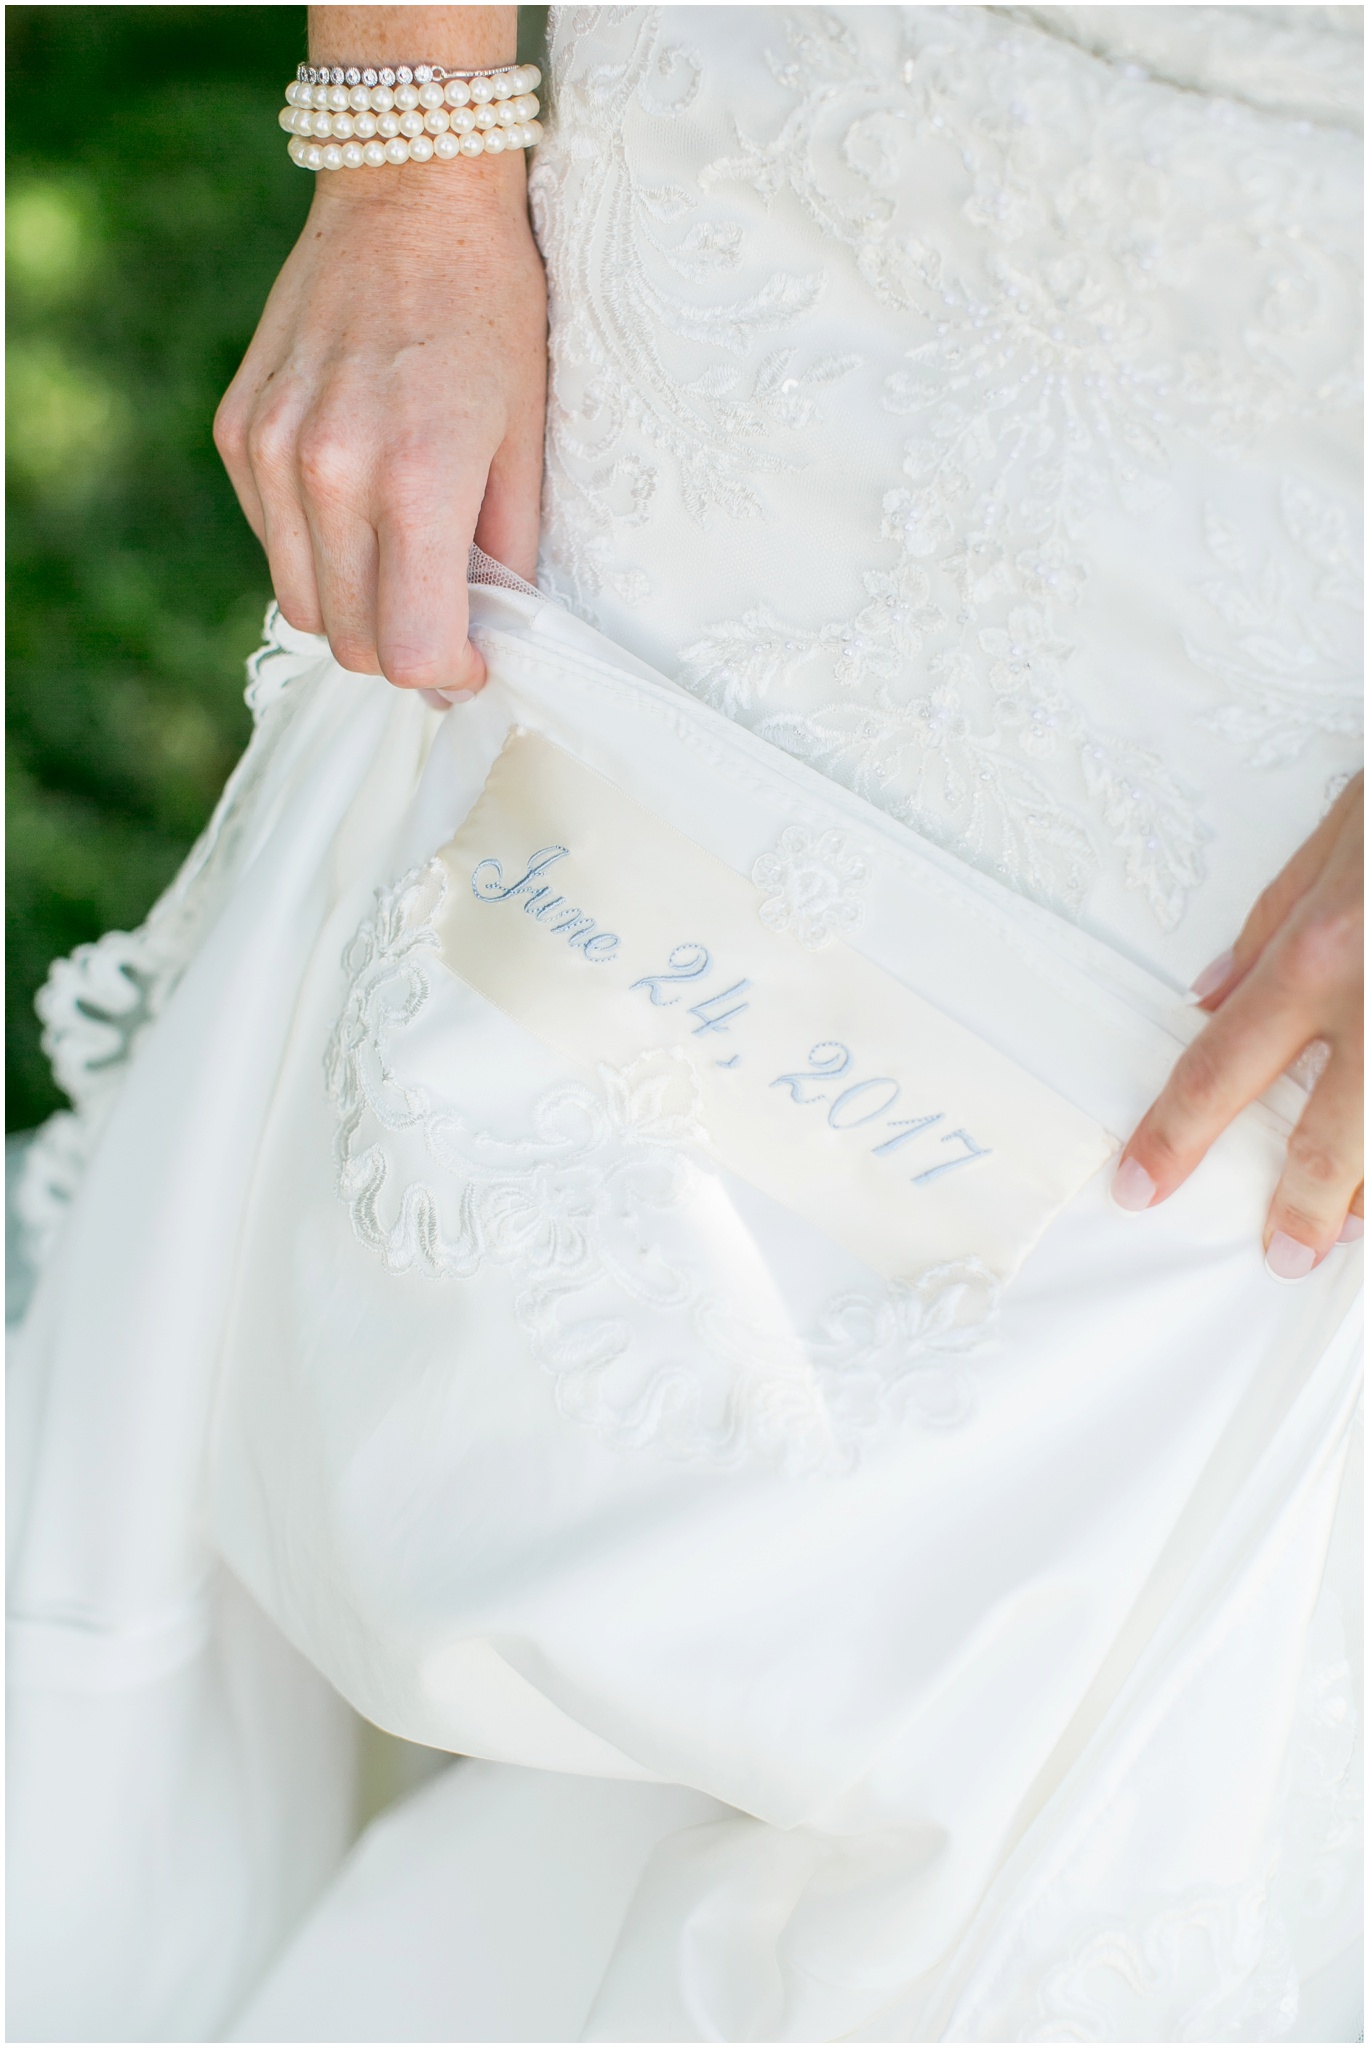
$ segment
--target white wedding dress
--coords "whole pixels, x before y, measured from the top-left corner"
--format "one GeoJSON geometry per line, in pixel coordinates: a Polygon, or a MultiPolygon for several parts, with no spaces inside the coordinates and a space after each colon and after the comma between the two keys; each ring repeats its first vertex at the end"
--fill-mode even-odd
{"type": "Polygon", "coordinates": [[[1359,1252],[1342,1247],[1296,1288],[1263,1273],[1258,1235],[1301,1088],[1281,1080],[1162,1209],[1126,1217],[1108,1201],[1109,1161],[1198,1024],[1184,991],[1357,765],[1358,10],[1331,8],[683,9],[565,9],[553,27],[553,122],[532,177],[554,308],[542,593],[475,559],[472,615],[492,684],[452,713],[354,675],[273,615],[248,690],[258,729],[205,837],[148,923],[59,962],[40,1001],[57,1073],[75,1103],[33,1146],[21,1206],[43,1272],[11,1366],[10,2037],[40,2040],[1351,2040],[1359,2034],[1359,1252]],[[390,1732],[462,1758],[350,1844],[357,1710],[390,1732]]]}

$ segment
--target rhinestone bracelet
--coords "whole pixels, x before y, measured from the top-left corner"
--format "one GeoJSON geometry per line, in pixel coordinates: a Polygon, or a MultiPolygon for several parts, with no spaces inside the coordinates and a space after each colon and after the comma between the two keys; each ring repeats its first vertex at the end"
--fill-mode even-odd
{"type": "MultiPolygon", "coordinates": [[[[422,85],[432,81],[484,79],[492,83],[519,74],[527,75],[530,82],[521,87],[511,85],[509,91],[532,90],[542,76],[535,65],[510,65],[481,70],[456,70],[428,64],[389,66],[315,66],[303,63],[297,67],[296,82],[309,85],[368,86],[422,85]]],[[[503,97],[508,95],[495,86],[495,96],[503,97]]]]}
{"type": "Polygon", "coordinates": [[[286,88],[287,103],[278,116],[281,127],[292,135],[288,153],[301,168],[327,170],[472,157],[530,147],[540,138],[539,103],[531,89],[542,77],[536,66],[512,66],[495,73],[446,74],[445,81],[430,74],[420,85],[412,80],[368,85],[360,77],[354,85],[294,80],[286,88]]]}

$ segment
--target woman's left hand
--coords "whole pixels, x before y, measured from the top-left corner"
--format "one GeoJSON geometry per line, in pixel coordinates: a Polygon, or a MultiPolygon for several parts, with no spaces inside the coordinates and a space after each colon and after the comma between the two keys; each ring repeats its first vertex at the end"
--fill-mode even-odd
{"type": "Polygon", "coordinates": [[[1112,1188],[1121,1207],[1138,1211],[1165,1199],[1191,1174],[1221,1131],[1316,1039],[1328,1047],[1326,1061],[1288,1146],[1286,1162],[1264,1226],[1266,1266],[1277,1278],[1294,1281],[1307,1275],[1335,1244],[1363,1234],[1363,785],[1362,773],[1351,781],[1320,825],[1257,902],[1233,947],[1196,978],[1193,991],[1213,1020],[1179,1059],[1164,1089],[1125,1147],[1112,1188]]]}

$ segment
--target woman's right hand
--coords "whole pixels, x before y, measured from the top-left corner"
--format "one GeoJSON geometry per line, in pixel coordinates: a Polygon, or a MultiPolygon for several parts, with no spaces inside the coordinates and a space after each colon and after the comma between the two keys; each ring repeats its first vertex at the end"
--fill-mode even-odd
{"type": "Polygon", "coordinates": [[[247,517],[266,550],[278,603],[291,626],[325,635],[343,668],[383,676],[400,687],[472,692],[484,685],[484,663],[467,638],[467,558],[470,541],[530,580],[536,565],[546,373],[545,281],[527,217],[523,155],[518,152],[456,163],[319,174],[307,225],[273,288],[252,344],[215,417],[215,439],[247,517]]]}

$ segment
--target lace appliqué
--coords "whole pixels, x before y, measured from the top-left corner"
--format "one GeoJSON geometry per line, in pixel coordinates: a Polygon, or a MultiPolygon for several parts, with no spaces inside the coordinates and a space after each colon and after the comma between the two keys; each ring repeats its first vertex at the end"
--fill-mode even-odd
{"type": "Polygon", "coordinates": [[[287,644],[294,637],[273,603],[265,616],[263,646],[248,660],[245,700],[254,717],[254,736],[230,778],[203,833],[143,924],[131,933],[111,931],[54,963],[34,1003],[44,1027],[42,1042],[57,1081],[74,1106],[47,1119],[28,1149],[15,1198],[26,1258],[37,1271],[60,1233],[96,1141],[140,1039],[171,996],[231,882],[234,863],[265,776],[291,720],[305,642],[287,644]]]}
{"type": "Polygon", "coordinates": [[[745,520],[764,515],[758,480],[794,467],[797,455],[774,446],[774,430],[803,430],[819,417],[822,391],[859,365],[856,355],[807,356],[792,342],[770,350],[746,373],[737,365],[770,335],[786,331],[813,309],[825,288],[824,274],[772,270],[755,287],[728,295],[712,291],[742,265],[741,232],[735,223],[706,218],[680,228],[697,206],[697,193],[639,178],[625,132],[636,111],[671,122],[695,103],[702,65],[694,51],[662,40],[660,8],[624,11],[621,55],[580,72],[572,61],[577,42],[597,25],[598,9],[566,10],[553,52],[556,121],[529,180],[530,205],[547,266],[554,338],[548,411],[546,511],[554,536],[545,551],[543,583],[593,619],[595,594],[606,587],[631,604],[648,595],[650,578],[624,561],[616,537],[651,519],[663,463],[671,465],[689,517],[705,527],[716,515],[745,520]],[[697,375],[681,375],[661,344],[666,337],[712,347],[723,355],[697,375]],[[579,174],[590,149],[596,157],[592,177],[579,174]]]}
{"type": "Polygon", "coordinates": [[[553,1384],[560,1412],[611,1446],[728,1467],[755,1458],[791,1471],[848,1467],[867,1433],[902,1415],[936,1427],[964,1421],[975,1409],[975,1390],[965,1359],[984,1343],[997,1308],[998,1283],[976,1259],[934,1268],[904,1287],[847,1290],[822,1311],[804,1342],[781,1320],[771,1329],[757,1322],[703,1264],[700,1228],[716,1243],[735,1236],[724,1190],[688,1148],[699,1134],[693,1081],[685,1062],[647,1054],[623,1071],[600,1067],[598,1089],[571,1080],[542,1093],[517,1137],[475,1126],[405,1074],[405,1034],[428,1005],[439,964],[435,920],[446,874],[436,861],[382,892],[345,956],[350,990],[327,1054],[327,1084],[335,1113],[337,1190],[357,1236],[391,1272],[459,1282],[496,1270],[508,1279],[517,1323],[553,1384]]]}
{"type": "Polygon", "coordinates": [[[857,929],[864,911],[864,894],[871,872],[869,860],[851,847],[847,836],[833,829],[820,833],[796,824],[784,829],[774,849],[759,857],[752,870],[752,880],[765,895],[757,913],[764,925],[777,932],[790,931],[807,949],[819,949],[835,937],[845,936],[857,929]]]}
{"type": "MultiPolygon", "coordinates": [[[[774,9],[768,80],[734,121],[735,140],[691,175],[650,186],[643,167],[682,155],[664,131],[598,129],[596,92],[624,110],[665,53],[660,13],[578,10],[558,41],[559,131],[534,174],[551,271],[560,396],[550,437],[546,565],[575,608],[597,622],[600,591],[636,604],[651,585],[624,553],[630,529],[656,528],[642,561],[669,536],[671,515],[803,519],[803,463],[878,464],[877,407],[905,424],[901,471],[874,483],[865,540],[835,543],[861,595],[846,611],[814,620],[772,567],[765,602],[713,619],[684,646],[679,679],[721,710],[1012,885],[1074,916],[1113,873],[1168,933],[1206,878],[1204,795],[1174,766],[1168,734],[1146,729],[1148,655],[1122,656],[1135,684],[1122,696],[1095,561],[1100,541],[1152,555],[1176,460],[1217,465],[1273,428],[1354,404],[1357,229],[1342,135],[1299,133],[1297,149],[1253,108],[1159,88],[1137,65],[1096,63],[1070,37],[1005,19],[1009,10],[902,10],[891,62],[892,15],[774,9]],[[735,312],[775,311],[775,344],[740,318],[707,329],[669,280],[741,274],[762,248],[754,201],[782,219],[787,245],[822,253],[811,277],[738,285],[735,312]],[[861,353],[805,367],[801,335],[837,286],[867,298],[861,353]],[[891,344],[896,355],[870,392],[843,390],[866,439],[837,451],[803,380],[853,374],[891,344]],[[729,356],[658,384],[671,341],[688,337],[729,356]],[[1127,707],[1123,722],[1099,714],[1103,687],[1127,707]],[[1214,312],[1205,278],[1232,280],[1214,312]],[[803,421],[803,449],[778,431],[803,421]]],[[[1323,642],[1328,585],[1293,637],[1257,630],[1251,646],[1210,652],[1230,669],[1237,708],[1203,720],[1261,759],[1295,758],[1302,735],[1348,736],[1343,676],[1323,642]]],[[[1322,516],[1289,498],[1284,514],[1328,560],[1341,547],[1322,516]]],[[[716,97],[709,72],[689,57],[690,102],[705,134],[716,97]]]]}
{"type": "Polygon", "coordinates": [[[1317,737],[1358,740],[1363,734],[1363,698],[1358,659],[1362,638],[1363,588],[1361,553],[1348,512],[1303,482],[1284,477],[1278,494],[1284,545],[1258,565],[1235,527],[1209,507],[1203,524],[1207,550],[1219,573],[1205,579],[1200,591],[1225,630],[1224,642],[1213,645],[1213,635],[1185,638],[1190,661],[1231,688],[1231,699],[1198,719],[1240,749],[1254,768],[1283,767],[1298,759],[1317,737]]]}

